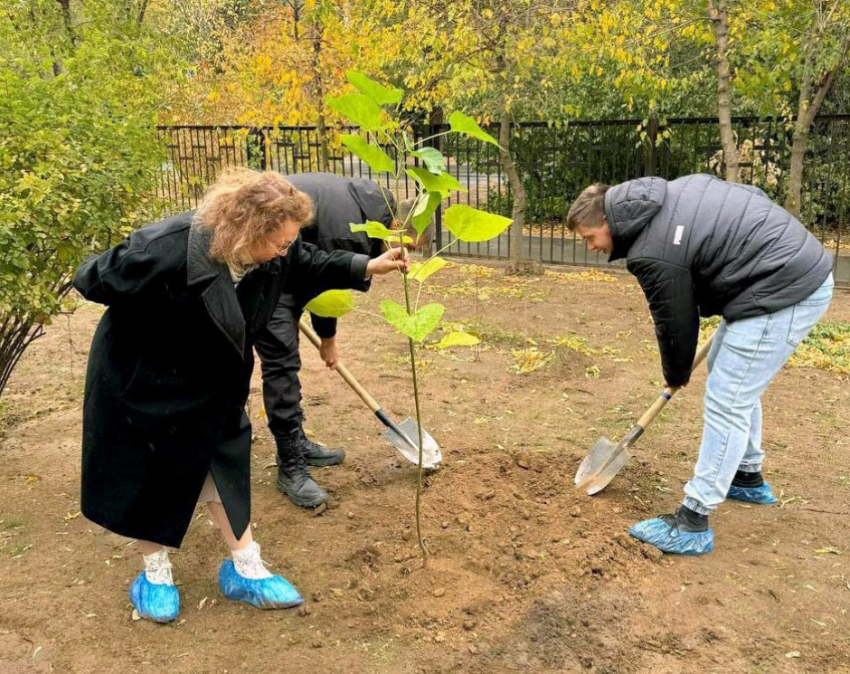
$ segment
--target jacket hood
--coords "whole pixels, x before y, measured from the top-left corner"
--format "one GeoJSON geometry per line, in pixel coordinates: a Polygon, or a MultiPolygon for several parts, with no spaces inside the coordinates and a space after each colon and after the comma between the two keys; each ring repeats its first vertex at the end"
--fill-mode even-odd
{"type": "Polygon", "coordinates": [[[657,177],[646,177],[622,183],[611,188],[605,193],[605,211],[612,237],[613,247],[609,262],[626,257],[631,246],[648,223],[660,210],[666,197],[667,180],[657,177]]]}

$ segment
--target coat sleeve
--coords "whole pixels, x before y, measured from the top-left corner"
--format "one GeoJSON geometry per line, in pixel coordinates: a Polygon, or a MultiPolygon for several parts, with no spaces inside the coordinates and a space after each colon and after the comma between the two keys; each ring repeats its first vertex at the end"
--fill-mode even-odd
{"type": "Polygon", "coordinates": [[[336,335],[337,327],[337,318],[321,317],[311,313],[311,323],[315,331],[319,337],[324,339],[333,337],[336,335]]]}
{"type": "Polygon", "coordinates": [[[320,250],[315,246],[299,240],[291,254],[290,263],[292,267],[284,285],[283,291],[299,297],[312,298],[330,289],[350,289],[365,291],[369,288],[371,279],[366,278],[367,267],[370,260],[369,256],[340,250],[328,253],[320,250]]]}
{"type": "Polygon", "coordinates": [[[628,270],[636,276],[648,301],[655,326],[665,380],[669,386],[679,387],[688,383],[697,346],[699,330],[699,313],[694,291],[692,276],[689,269],[657,260],[643,258],[628,261],[628,270]]]}
{"type": "Polygon", "coordinates": [[[74,288],[88,300],[109,306],[138,298],[165,289],[165,279],[169,273],[170,265],[169,259],[161,254],[157,246],[149,242],[140,241],[135,235],[131,235],[128,239],[99,255],[90,256],[77,270],[72,281],[74,288]]]}

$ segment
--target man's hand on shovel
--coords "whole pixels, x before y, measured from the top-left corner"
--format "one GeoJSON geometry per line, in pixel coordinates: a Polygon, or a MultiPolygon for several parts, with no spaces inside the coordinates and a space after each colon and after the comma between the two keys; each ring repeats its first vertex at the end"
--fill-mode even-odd
{"type": "MultiPolygon", "coordinates": [[[[600,438],[580,465],[575,477],[576,488],[583,490],[589,495],[593,495],[606,487],[632,456],[628,450],[660,412],[678,389],[687,385],[687,383],[679,387],[666,387],[650,407],[620,442],[615,444],[607,438],[600,438]]],[[[707,356],[713,340],[713,334],[700,348],[695,357],[691,371],[695,370],[707,356]]]]}
{"type": "Polygon", "coordinates": [[[327,367],[333,369],[339,362],[339,350],[334,336],[329,338],[321,338],[321,343],[319,347],[320,356],[327,367]]]}

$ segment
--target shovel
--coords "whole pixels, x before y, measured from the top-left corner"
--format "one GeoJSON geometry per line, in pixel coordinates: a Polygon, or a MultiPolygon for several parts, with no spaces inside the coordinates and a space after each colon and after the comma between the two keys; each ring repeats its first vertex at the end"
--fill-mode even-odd
{"type": "MultiPolygon", "coordinates": [[[[627,435],[617,444],[604,437],[599,439],[579,467],[574,480],[577,489],[586,490],[588,495],[593,495],[605,488],[632,456],[628,449],[643,433],[677,391],[679,387],[666,387],[651,406],[631,429],[627,435]]],[[[692,368],[692,373],[706,357],[710,349],[714,334],[697,351],[692,368]]]]}
{"type": "MultiPolygon", "coordinates": [[[[397,425],[374,399],[360,384],[346,367],[339,361],[334,368],[370,409],[387,429],[382,436],[392,445],[409,461],[418,465],[419,461],[418,441],[420,430],[415,421],[409,417],[397,425]]],[[[422,429],[422,465],[426,468],[435,468],[442,459],[441,452],[438,444],[428,432],[422,429]]],[[[302,320],[298,322],[300,330],[318,349],[322,345],[319,337],[311,327],[302,320]]]]}

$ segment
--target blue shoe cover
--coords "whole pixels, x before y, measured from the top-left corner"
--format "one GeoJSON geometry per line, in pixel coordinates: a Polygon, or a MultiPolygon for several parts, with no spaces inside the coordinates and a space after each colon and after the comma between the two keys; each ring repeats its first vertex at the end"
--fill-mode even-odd
{"type": "Polygon", "coordinates": [[[177,617],[179,612],[179,593],[175,585],[150,583],[144,570],[132,585],[129,592],[132,605],[141,617],[159,623],[166,623],[174,621],[177,617]]]}
{"type": "Polygon", "coordinates": [[[752,487],[748,488],[731,486],[727,494],[727,498],[739,501],[758,504],[774,504],[778,502],[774,495],[770,486],[766,481],[759,487],[752,487]]]}
{"type": "Polygon", "coordinates": [[[295,607],[303,603],[303,599],[295,588],[278,574],[264,579],[250,579],[242,577],[236,570],[233,561],[228,559],[222,563],[219,573],[219,582],[222,591],[227,598],[248,603],[258,608],[265,609],[275,609],[295,607]]]}
{"type": "Polygon", "coordinates": [[[663,552],[668,553],[688,555],[699,555],[713,551],[714,538],[712,529],[702,532],[687,532],[670,525],[657,517],[639,522],[629,529],[629,534],[634,537],[657,548],[663,552]]]}

